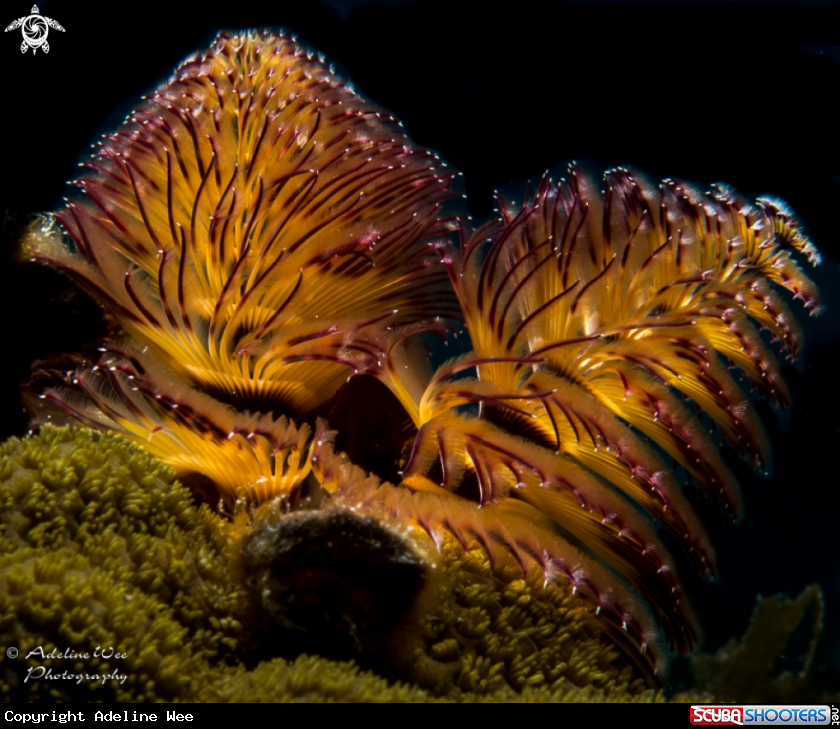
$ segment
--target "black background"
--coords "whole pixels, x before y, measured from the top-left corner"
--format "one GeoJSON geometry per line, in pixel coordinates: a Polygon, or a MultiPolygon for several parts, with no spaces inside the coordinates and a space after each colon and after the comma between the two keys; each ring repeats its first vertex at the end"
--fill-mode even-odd
{"type": "MultiPolygon", "coordinates": [[[[840,501],[840,109],[840,5],[833,3],[659,3],[461,2],[454,0],[408,3],[237,2],[207,8],[195,3],[45,2],[40,11],[63,25],[67,32],[50,31],[50,54],[20,54],[20,31],[0,35],[2,106],[0,210],[4,212],[0,293],[5,333],[0,350],[0,438],[26,432],[18,397],[18,383],[34,358],[74,348],[96,331],[97,309],[50,271],[12,263],[16,227],[33,213],[56,208],[89,145],[118,124],[142,95],[165,81],[178,62],[210,42],[218,29],[283,27],[326,56],[358,91],[396,114],[414,141],[437,151],[450,165],[462,171],[471,214],[482,217],[491,211],[493,189],[526,180],[575,159],[598,171],[621,164],[645,171],[653,179],[672,177],[705,185],[722,180],[749,196],[772,194],[787,201],[804,222],[824,261],[814,273],[827,307],[821,318],[804,320],[808,346],[788,372],[794,406],[782,415],[764,411],[775,455],[775,473],[765,480],[736,465],[745,493],[746,519],[737,527],[724,527],[712,513],[703,512],[717,547],[723,577],[712,586],[688,582],[710,649],[745,630],[757,594],[795,593],[814,581],[821,583],[829,605],[820,659],[824,679],[837,690],[840,673],[840,567],[836,534],[840,501]]],[[[31,0],[5,2],[2,26],[29,12],[31,0]]]]}

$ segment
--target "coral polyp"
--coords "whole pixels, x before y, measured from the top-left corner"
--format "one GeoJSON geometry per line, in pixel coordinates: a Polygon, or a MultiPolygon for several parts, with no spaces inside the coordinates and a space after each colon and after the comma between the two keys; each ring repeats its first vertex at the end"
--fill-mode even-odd
{"type": "Polygon", "coordinates": [[[100,145],[77,184],[82,193],[54,215],[60,226],[34,225],[24,248],[27,257],[58,267],[80,282],[124,328],[124,341],[106,343],[102,361],[43,394],[40,420],[61,417],[122,433],[183,474],[200,473],[214,482],[230,508],[242,496],[256,504],[280,503],[284,514],[303,506],[302,492],[317,489],[316,503],[432,538],[485,552],[491,564],[510,553],[527,574],[536,567],[547,582],[565,578],[599,616],[609,635],[651,676],[660,668],[659,633],[679,653],[693,649],[699,632],[678,578],[677,549],[708,579],[715,574],[714,550],[683,486],[689,480],[733,522],[741,515],[740,492],[721,445],[763,471],[771,465],[767,440],[754,406],[731,372],[735,367],[771,402],[784,407],[789,399],[769,333],[785,355],[795,356],[803,337],[780,291],[787,290],[813,314],[820,310],[818,292],[794,259],[798,254],[818,263],[818,254],[784,204],[763,198],[751,203],[720,186],[705,194],[669,179],[657,186],[624,169],[611,170],[598,184],[573,166],[560,183],[545,176],[519,207],[500,197],[499,217],[474,229],[444,210],[453,176],[431,153],[415,147],[391,118],[360,99],[291,39],[274,35],[221,35],[211,49],[190,60],[100,145]],[[392,393],[408,429],[392,432],[394,485],[355,466],[353,452],[336,454],[327,416],[366,433],[342,385],[351,377],[375,378],[392,393]],[[473,348],[434,370],[422,346],[422,335],[444,336],[462,321],[473,348]]]}

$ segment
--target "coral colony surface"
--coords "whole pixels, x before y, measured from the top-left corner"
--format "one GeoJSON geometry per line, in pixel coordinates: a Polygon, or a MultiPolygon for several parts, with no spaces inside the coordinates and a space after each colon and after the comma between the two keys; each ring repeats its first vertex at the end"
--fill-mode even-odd
{"type": "MultiPolygon", "coordinates": [[[[80,367],[33,405],[36,422],[68,422],[119,433],[174,470],[226,516],[231,566],[258,598],[265,619],[293,634],[324,635],[347,654],[395,650],[404,615],[421,625],[443,561],[478,557],[510,590],[562,590],[562,615],[583,609],[641,677],[656,684],[669,652],[690,652],[697,641],[697,625],[681,588],[677,564],[712,578],[716,561],[704,527],[682,489],[690,481],[732,522],[741,514],[738,486],[719,449],[723,444],[761,471],[770,459],[763,427],[734,369],[777,406],[789,400],[777,356],[796,354],[802,338],[786,292],[812,314],[820,311],[819,294],[796,260],[820,260],[784,203],[764,198],[749,202],[723,186],[703,192],[669,179],[657,185],[626,169],[613,169],[596,181],[572,165],[564,179],[538,179],[521,201],[499,198],[499,216],[475,228],[452,207],[454,172],[406,137],[399,123],[357,95],[291,38],[272,34],[222,34],[102,139],[64,207],[31,227],[23,255],[66,272],[105,307],[121,332],[103,344],[101,360],[80,367]],[[465,331],[471,349],[434,369],[426,350],[428,335],[450,341],[465,331]],[[512,563],[524,582],[513,589],[512,563]]],[[[509,647],[507,683],[517,688],[558,677],[559,653],[540,654],[541,670],[515,672],[509,647]]],[[[468,653],[468,640],[448,627],[431,654],[440,659],[468,653]]],[[[212,610],[237,615],[236,600],[219,595],[212,610]]],[[[475,610],[482,609],[480,581],[471,586],[475,610]]],[[[549,612],[534,630],[553,631],[549,612]]]]}

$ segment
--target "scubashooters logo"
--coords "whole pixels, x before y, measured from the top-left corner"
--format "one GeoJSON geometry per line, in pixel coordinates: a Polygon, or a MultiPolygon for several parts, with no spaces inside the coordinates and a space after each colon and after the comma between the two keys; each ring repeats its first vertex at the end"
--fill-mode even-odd
{"type": "Polygon", "coordinates": [[[830,724],[831,707],[823,705],[693,705],[690,709],[690,724],[695,725],[756,725],[794,726],[825,725],[830,724]]]}
{"type": "Polygon", "coordinates": [[[34,56],[39,48],[48,54],[50,47],[47,39],[50,28],[63,32],[66,30],[56,21],[41,15],[37,5],[33,5],[30,15],[17,19],[6,27],[5,33],[21,27],[23,42],[20,47],[22,53],[26,53],[28,48],[32,48],[34,56]]]}

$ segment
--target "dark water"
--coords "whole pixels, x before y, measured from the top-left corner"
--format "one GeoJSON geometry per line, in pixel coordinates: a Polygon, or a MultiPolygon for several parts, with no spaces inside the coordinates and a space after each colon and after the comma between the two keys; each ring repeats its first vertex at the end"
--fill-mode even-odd
{"type": "MultiPolygon", "coordinates": [[[[358,91],[397,114],[416,143],[432,148],[463,173],[470,212],[479,217],[491,211],[492,189],[538,176],[546,169],[576,158],[596,169],[628,164],[656,178],[673,177],[704,185],[723,180],[747,195],[771,194],[787,201],[803,220],[824,261],[814,273],[827,305],[822,318],[805,320],[806,348],[788,372],[794,404],[786,414],[764,413],[775,456],[775,475],[765,480],[736,465],[745,495],[746,517],[741,526],[726,528],[707,513],[723,573],[717,584],[689,585],[711,649],[744,631],[757,594],[797,593],[809,583],[820,582],[827,600],[826,627],[818,662],[825,680],[837,690],[840,673],[840,563],[836,536],[840,513],[840,132],[835,106],[840,88],[840,6],[834,3],[768,5],[764,3],[590,4],[519,2],[503,6],[449,1],[414,3],[230,3],[215,11],[147,2],[119,9],[112,3],[43,3],[41,13],[60,21],[67,33],[51,32],[51,53],[20,55],[20,36],[0,36],[3,74],[3,146],[0,203],[6,233],[32,212],[56,208],[85,146],[116,126],[138,97],[163,82],[180,59],[208,43],[219,28],[285,27],[328,56],[358,91]]],[[[96,331],[96,308],[47,271],[4,263],[0,287],[6,330],[0,363],[3,438],[26,429],[17,397],[17,383],[34,357],[74,348],[96,331]]],[[[7,10],[7,22],[29,10],[28,2],[7,10]]],[[[9,255],[9,235],[3,235],[4,255],[9,255]]]]}

